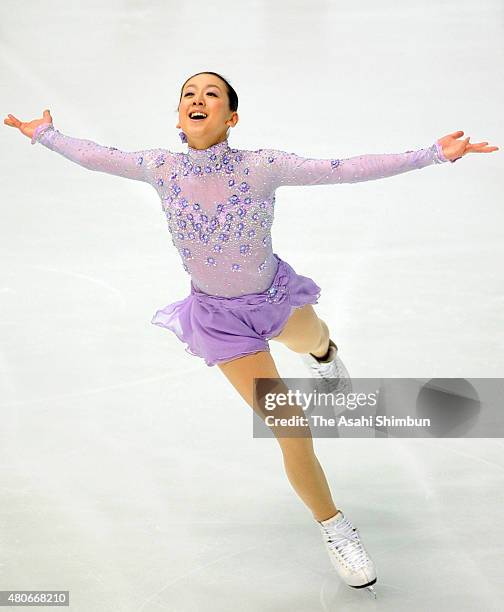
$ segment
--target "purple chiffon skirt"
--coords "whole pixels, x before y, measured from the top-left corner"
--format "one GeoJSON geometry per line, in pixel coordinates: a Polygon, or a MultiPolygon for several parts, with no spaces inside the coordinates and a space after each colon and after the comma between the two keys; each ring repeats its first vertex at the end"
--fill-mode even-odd
{"type": "Polygon", "coordinates": [[[172,303],[157,311],[150,322],[170,330],[186,345],[185,350],[190,354],[203,358],[208,366],[260,351],[270,351],[268,340],[279,335],[294,309],[309,304],[317,304],[322,289],[310,278],[297,274],[289,264],[274,254],[278,262],[277,272],[269,288],[262,293],[253,293],[229,298],[211,295],[198,290],[191,281],[191,293],[185,299],[172,303]]]}

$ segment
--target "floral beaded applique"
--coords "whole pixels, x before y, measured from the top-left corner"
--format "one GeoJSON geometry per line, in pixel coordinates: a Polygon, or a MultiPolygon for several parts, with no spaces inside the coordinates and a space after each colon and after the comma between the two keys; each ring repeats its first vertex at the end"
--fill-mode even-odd
{"type": "Polygon", "coordinates": [[[271,286],[265,293],[267,302],[277,304],[283,302],[289,294],[288,279],[288,275],[283,274],[279,278],[276,283],[271,286]]]}

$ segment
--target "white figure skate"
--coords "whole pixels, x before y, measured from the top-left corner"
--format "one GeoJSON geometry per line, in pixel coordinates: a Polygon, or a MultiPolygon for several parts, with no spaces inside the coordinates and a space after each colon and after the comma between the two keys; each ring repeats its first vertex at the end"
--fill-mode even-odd
{"type": "Polygon", "coordinates": [[[358,529],[344,515],[340,509],[335,516],[325,521],[317,521],[319,526],[327,549],[333,565],[344,582],[349,586],[357,589],[366,588],[376,600],[376,593],[372,585],[377,581],[375,566],[361,542],[358,529]]]}
{"type": "Polygon", "coordinates": [[[338,347],[330,338],[329,343],[329,356],[325,361],[321,361],[310,353],[302,355],[303,361],[309,370],[312,377],[323,379],[320,385],[322,391],[328,393],[348,393],[352,392],[352,383],[348,371],[337,354],[338,347]]]}

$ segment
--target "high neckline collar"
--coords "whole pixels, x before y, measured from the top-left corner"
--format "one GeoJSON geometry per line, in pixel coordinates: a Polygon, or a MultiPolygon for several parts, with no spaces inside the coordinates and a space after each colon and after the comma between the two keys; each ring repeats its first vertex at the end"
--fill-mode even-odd
{"type": "Polygon", "coordinates": [[[209,158],[214,159],[221,158],[224,154],[230,150],[230,149],[227,137],[226,139],[209,147],[205,149],[197,149],[187,145],[187,155],[194,160],[201,160],[209,158]]]}

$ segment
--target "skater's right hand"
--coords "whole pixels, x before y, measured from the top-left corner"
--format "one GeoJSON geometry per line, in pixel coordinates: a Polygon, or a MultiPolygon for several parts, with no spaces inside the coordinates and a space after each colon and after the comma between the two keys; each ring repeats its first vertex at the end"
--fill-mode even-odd
{"type": "Polygon", "coordinates": [[[43,110],[43,118],[33,120],[29,122],[23,122],[18,119],[11,114],[8,114],[7,118],[4,119],[4,124],[16,128],[18,128],[21,132],[23,134],[31,139],[32,138],[36,128],[40,125],[44,123],[52,123],[52,118],[49,110],[43,110]]]}

